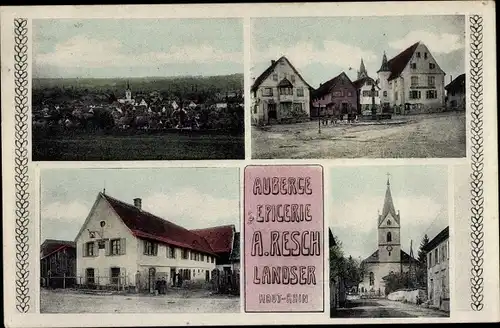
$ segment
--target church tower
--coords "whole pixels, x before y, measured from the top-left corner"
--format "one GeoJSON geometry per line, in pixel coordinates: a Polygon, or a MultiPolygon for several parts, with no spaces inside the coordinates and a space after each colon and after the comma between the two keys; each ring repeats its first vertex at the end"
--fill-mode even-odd
{"type": "Polygon", "coordinates": [[[125,97],[127,101],[131,101],[131,91],[129,83],[129,81],[127,81],[127,87],[125,93],[125,97]]]}
{"type": "Polygon", "coordinates": [[[360,68],[357,75],[357,79],[362,79],[360,78],[368,77],[368,75],[364,64],[363,59],[361,59],[360,68]]]}
{"type": "Polygon", "coordinates": [[[385,262],[400,263],[401,259],[400,227],[400,218],[399,211],[396,213],[390,189],[390,182],[388,177],[387,183],[387,187],[382,212],[378,218],[378,256],[381,263],[385,262]]]}

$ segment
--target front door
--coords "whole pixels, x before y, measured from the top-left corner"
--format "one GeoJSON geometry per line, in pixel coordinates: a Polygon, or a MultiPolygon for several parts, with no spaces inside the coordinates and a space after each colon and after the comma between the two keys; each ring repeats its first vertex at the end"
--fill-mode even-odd
{"type": "Polygon", "coordinates": [[[268,118],[269,120],[273,119],[277,119],[277,115],[276,104],[268,104],[268,118]]]}
{"type": "Polygon", "coordinates": [[[206,270],[205,277],[206,282],[209,282],[210,280],[210,274],[209,270],[206,270]]]}
{"type": "Polygon", "coordinates": [[[155,283],[156,279],[155,277],[156,273],[156,269],[154,268],[150,268],[149,270],[148,281],[148,285],[150,293],[154,293],[155,287],[155,283]]]}
{"type": "Polygon", "coordinates": [[[170,271],[170,275],[173,287],[174,286],[176,285],[176,268],[171,268],[170,271]]]}
{"type": "Polygon", "coordinates": [[[349,113],[349,108],[348,103],[342,103],[341,106],[341,113],[344,115],[349,113]]]}
{"type": "Polygon", "coordinates": [[[120,268],[113,267],[112,269],[111,267],[111,284],[118,285],[119,283],[120,272],[120,268]]]}

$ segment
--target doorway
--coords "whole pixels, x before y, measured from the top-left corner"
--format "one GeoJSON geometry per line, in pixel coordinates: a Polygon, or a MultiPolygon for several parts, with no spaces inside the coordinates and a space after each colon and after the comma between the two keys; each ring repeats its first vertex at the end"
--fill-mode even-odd
{"type": "Polygon", "coordinates": [[[210,281],[210,274],[209,270],[206,270],[205,275],[205,281],[208,282],[210,281]]]}
{"type": "Polygon", "coordinates": [[[156,269],[154,268],[149,268],[148,281],[148,287],[150,292],[153,293],[154,293],[155,288],[156,274],[156,269]]]}
{"type": "Polygon", "coordinates": [[[170,274],[172,285],[173,286],[177,285],[176,284],[176,268],[171,268],[170,270],[170,274]]]}
{"type": "Polygon", "coordinates": [[[277,115],[276,104],[274,103],[272,104],[268,104],[268,118],[269,120],[273,119],[277,119],[277,115]]]}
{"type": "Polygon", "coordinates": [[[120,273],[120,268],[114,267],[112,267],[110,271],[111,271],[111,284],[118,285],[119,281],[120,273]]]}

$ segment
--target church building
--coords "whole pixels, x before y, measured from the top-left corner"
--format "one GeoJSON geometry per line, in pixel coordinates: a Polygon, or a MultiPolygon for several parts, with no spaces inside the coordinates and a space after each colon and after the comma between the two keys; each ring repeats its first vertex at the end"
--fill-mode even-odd
{"type": "Polygon", "coordinates": [[[358,112],[362,113],[367,111],[371,112],[372,108],[376,109],[377,113],[381,113],[380,100],[379,94],[380,88],[375,80],[369,76],[366,69],[362,58],[361,61],[360,68],[357,75],[357,79],[353,83],[357,89],[358,105],[358,112]]]}
{"type": "Polygon", "coordinates": [[[401,237],[400,233],[401,225],[400,215],[399,211],[396,212],[391,193],[389,180],[388,178],[382,213],[378,215],[377,224],[377,237],[378,249],[367,258],[361,264],[364,269],[363,281],[359,285],[359,290],[360,294],[385,296],[385,284],[383,278],[392,273],[408,272],[412,261],[416,265],[417,260],[410,258],[412,257],[401,249],[401,237]]]}
{"type": "Polygon", "coordinates": [[[134,105],[135,103],[135,99],[132,98],[132,93],[131,91],[129,82],[127,82],[127,87],[125,91],[125,98],[118,99],[118,102],[122,104],[130,104],[134,105]]]}

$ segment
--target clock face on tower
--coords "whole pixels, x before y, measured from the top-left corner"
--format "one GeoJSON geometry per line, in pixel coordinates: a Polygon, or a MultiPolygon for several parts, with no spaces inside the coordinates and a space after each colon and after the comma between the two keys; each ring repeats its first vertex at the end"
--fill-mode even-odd
{"type": "Polygon", "coordinates": [[[392,245],[391,247],[390,245],[385,248],[390,252],[391,252],[393,248],[392,249],[392,245]]]}

